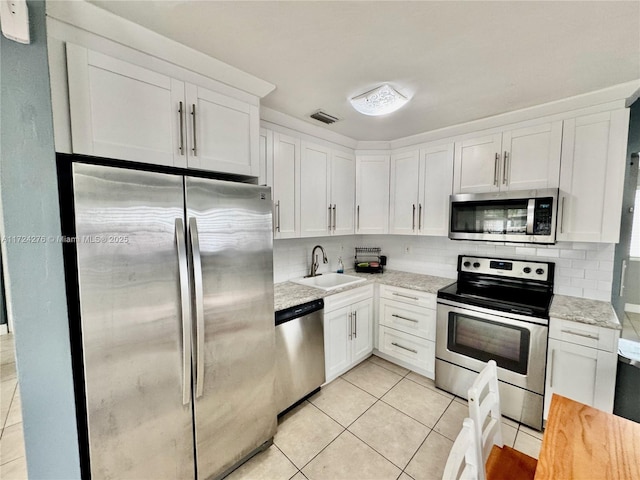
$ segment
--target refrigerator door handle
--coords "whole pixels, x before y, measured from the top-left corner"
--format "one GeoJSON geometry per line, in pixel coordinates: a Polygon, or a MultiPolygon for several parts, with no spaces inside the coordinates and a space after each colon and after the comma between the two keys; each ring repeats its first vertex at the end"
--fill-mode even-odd
{"type": "Polygon", "coordinates": [[[196,383],[196,387],[195,398],[202,397],[204,384],[204,318],[203,291],[202,272],[198,231],[196,218],[192,217],[188,219],[189,225],[189,234],[192,258],[195,302],[196,338],[196,367],[195,371],[196,383]]]}
{"type": "Polygon", "coordinates": [[[182,366],[183,384],[182,393],[184,405],[188,404],[191,399],[191,325],[189,285],[189,281],[186,244],[183,219],[181,218],[175,218],[175,230],[176,246],[178,258],[182,320],[182,366]]]}

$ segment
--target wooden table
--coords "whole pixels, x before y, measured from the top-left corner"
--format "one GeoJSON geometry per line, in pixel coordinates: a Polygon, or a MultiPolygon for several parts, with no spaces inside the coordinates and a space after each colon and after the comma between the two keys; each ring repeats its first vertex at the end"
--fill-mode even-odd
{"type": "Polygon", "coordinates": [[[582,480],[613,479],[636,480],[640,479],[640,424],[602,411],[564,397],[554,394],[552,400],[535,476],[535,480],[582,480]]]}

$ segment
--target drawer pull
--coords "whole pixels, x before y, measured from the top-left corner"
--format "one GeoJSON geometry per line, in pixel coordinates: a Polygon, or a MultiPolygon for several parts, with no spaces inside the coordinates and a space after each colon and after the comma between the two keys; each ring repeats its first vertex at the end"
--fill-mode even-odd
{"type": "Polygon", "coordinates": [[[418,301],[420,299],[417,297],[402,294],[395,292],[391,293],[395,296],[400,296],[398,297],[406,298],[418,301]]]}
{"type": "Polygon", "coordinates": [[[582,333],[576,332],[569,330],[564,329],[560,332],[563,333],[579,336],[590,339],[595,340],[599,340],[599,336],[597,335],[593,335],[582,333]]]}
{"type": "Polygon", "coordinates": [[[392,345],[400,348],[411,352],[416,354],[418,353],[417,350],[406,347],[394,342],[392,342],[392,345]]]}
{"type": "Polygon", "coordinates": [[[409,318],[401,316],[396,314],[392,314],[391,316],[397,318],[405,320],[416,323],[420,323],[418,322],[420,321],[409,318]]]}

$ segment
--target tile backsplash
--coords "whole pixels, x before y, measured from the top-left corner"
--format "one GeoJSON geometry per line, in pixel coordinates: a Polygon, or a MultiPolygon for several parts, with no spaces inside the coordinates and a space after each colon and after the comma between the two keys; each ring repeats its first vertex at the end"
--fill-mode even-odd
{"type": "Polygon", "coordinates": [[[338,256],[342,256],[346,269],[351,268],[355,247],[382,247],[382,253],[388,257],[387,268],[455,279],[457,274],[456,269],[458,254],[471,254],[529,260],[550,261],[556,264],[554,292],[558,294],[609,301],[611,296],[615,244],[560,242],[551,246],[461,241],[454,241],[444,237],[428,237],[385,235],[360,235],[284,240],[274,240],[274,276],[276,283],[308,274],[311,261],[311,249],[318,244],[324,246],[329,262],[326,266],[321,263],[318,272],[336,271],[338,256]]]}

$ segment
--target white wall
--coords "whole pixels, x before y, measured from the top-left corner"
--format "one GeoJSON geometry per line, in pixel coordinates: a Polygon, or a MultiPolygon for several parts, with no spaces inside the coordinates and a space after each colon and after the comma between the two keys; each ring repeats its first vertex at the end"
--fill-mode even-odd
{"type": "Polygon", "coordinates": [[[580,243],[560,242],[551,246],[514,245],[483,242],[454,241],[444,237],[423,237],[388,235],[360,236],[329,237],[305,239],[279,240],[274,241],[274,274],[276,283],[306,275],[309,269],[311,250],[315,244],[321,244],[327,252],[330,264],[321,266],[318,272],[336,271],[338,255],[342,255],[346,268],[350,268],[354,255],[354,247],[381,247],[383,254],[388,256],[388,269],[398,270],[433,275],[455,279],[458,254],[472,254],[530,260],[550,261],[556,263],[555,284],[555,293],[564,295],[610,301],[615,244],[580,243]]]}

